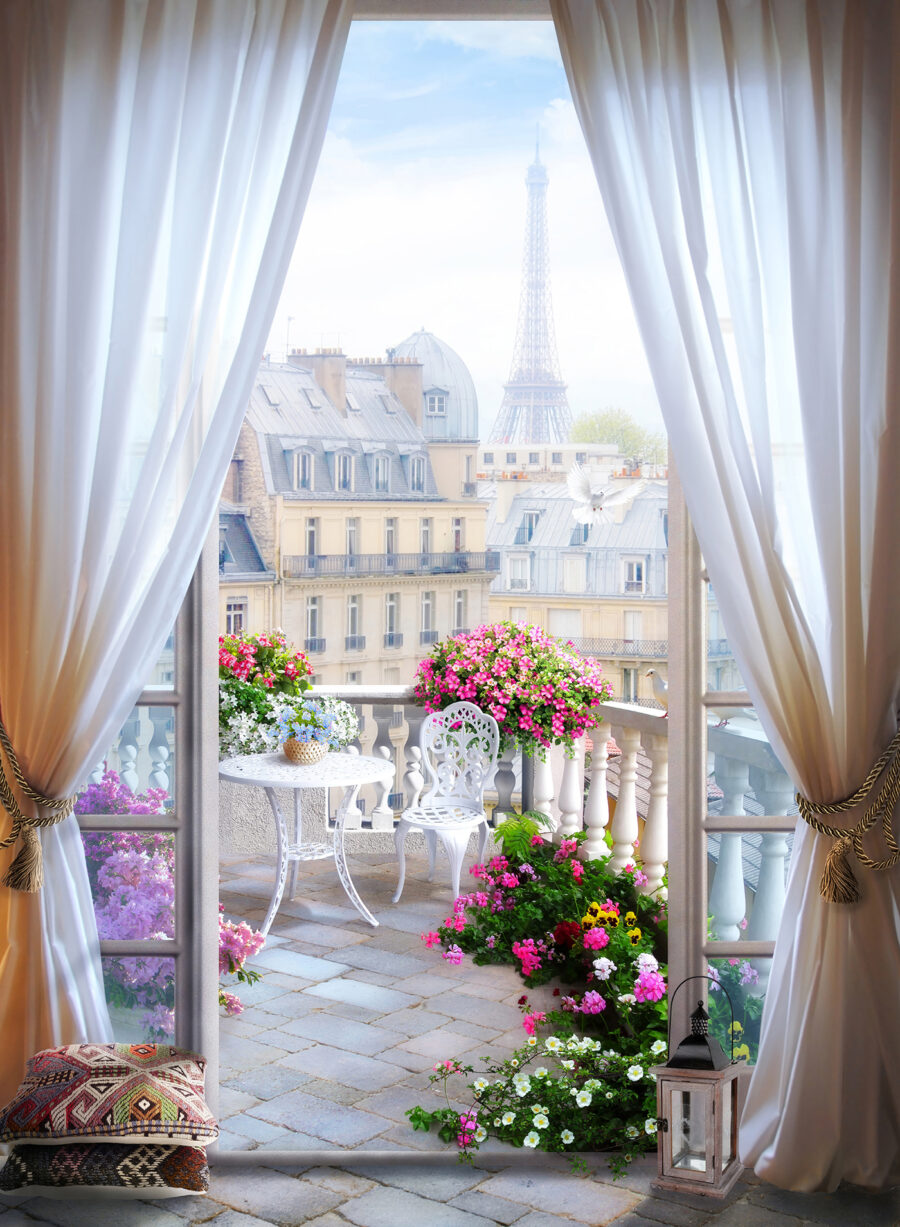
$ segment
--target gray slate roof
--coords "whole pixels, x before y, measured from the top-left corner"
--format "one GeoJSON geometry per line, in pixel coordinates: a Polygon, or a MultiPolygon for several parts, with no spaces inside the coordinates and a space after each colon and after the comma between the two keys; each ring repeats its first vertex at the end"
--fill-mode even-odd
{"type": "Polygon", "coordinates": [[[267,571],[245,514],[231,509],[232,505],[222,502],[219,511],[220,543],[220,576],[223,580],[232,579],[262,581],[273,577],[274,573],[267,571]]]}

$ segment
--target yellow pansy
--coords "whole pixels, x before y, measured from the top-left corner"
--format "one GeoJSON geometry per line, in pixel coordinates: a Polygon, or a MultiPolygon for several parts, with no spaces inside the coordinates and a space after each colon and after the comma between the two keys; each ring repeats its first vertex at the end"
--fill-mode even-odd
{"type": "Polygon", "coordinates": [[[730,1025],[728,1029],[730,1033],[736,1036],[743,1032],[743,1025],[739,1021],[735,1021],[730,1025]]]}
{"type": "Polygon", "coordinates": [[[750,1050],[748,1045],[745,1043],[734,1048],[734,1059],[743,1059],[745,1058],[749,1060],[750,1056],[750,1050]]]}
{"type": "Polygon", "coordinates": [[[636,945],[640,942],[642,935],[640,928],[635,927],[628,930],[627,935],[630,940],[632,945],[636,945]]]}
{"type": "Polygon", "coordinates": [[[626,912],[625,923],[629,928],[635,927],[637,923],[637,919],[636,914],[632,911],[626,912]]]}

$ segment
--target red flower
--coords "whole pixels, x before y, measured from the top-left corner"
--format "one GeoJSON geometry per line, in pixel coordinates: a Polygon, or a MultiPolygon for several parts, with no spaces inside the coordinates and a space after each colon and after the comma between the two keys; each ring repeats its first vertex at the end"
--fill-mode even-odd
{"type": "Polygon", "coordinates": [[[554,941],[559,948],[564,951],[569,951],[572,947],[576,938],[581,938],[581,923],[572,921],[563,921],[558,923],[553,931],[553,935],[554,941]]]}

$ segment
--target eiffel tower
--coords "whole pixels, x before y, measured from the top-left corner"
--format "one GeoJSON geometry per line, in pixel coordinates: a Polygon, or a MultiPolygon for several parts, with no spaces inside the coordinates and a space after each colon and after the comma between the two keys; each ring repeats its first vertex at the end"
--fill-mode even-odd
{"type": "Polygon", "coordinates": [[[551,443],[568,441],[572,421],[565,385],[560,375],[553,322],[550,284],[546,202],[548,174],[540,159],[538,145],[534,163],[526,170],[527,214],[522,283],[514,353],[501,407],[491,429],[489,441],[500,443],[551,443]]]}

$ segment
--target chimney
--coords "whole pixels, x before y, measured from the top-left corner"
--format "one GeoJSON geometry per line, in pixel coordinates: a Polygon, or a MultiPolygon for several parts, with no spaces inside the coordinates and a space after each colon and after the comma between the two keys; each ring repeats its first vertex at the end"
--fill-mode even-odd
{"type": "Polygon", "coordinates": [[[397,398],[420,430],[423,426],[423,365],[409,358],[396,357],[393,350],[388,350],[387,360],[372,359],[369,364],[371,369],[380,375],[389,389],[397,398]]]}
{"type": "MultiPolygon", "coordinates": [[[[309,369],[333,406],[342,416],[346,417],[346,369],[347,359],[340,348],[319,348],[311,355],[302,350],[302,357],[298,358],[297,364],[309,369]]],[[[295,361],[292,354],[290,361],[295,361]]]]}
{"type": "Polygon", "coordinates": [[[511,480],[504,480],[500,478],[495,478],[494,483],[496,494],[496,500],[495,517],[498,524],[505,523],[510,511],[513,499],[518,491],[516,483],[511,480]]]}

